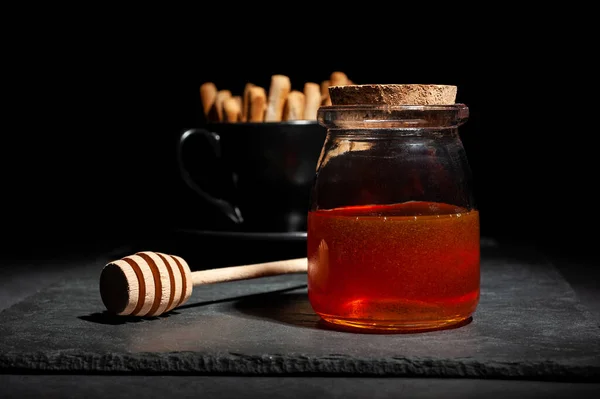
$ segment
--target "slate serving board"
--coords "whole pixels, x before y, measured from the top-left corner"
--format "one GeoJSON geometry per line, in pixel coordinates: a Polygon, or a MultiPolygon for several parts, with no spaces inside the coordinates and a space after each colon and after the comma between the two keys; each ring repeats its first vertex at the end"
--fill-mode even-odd
{"type": "Polygon", "coordinates": [[[116,318],[106,315],[98,291],[99,271],[109,259],[97,259],[65,275],[63,280],[4,310],[0,316],[0,373],[68,373],[280,375],[411,376],[489,378],[542,380],[598,381],[600,377],[600,330],[568,284],[552,264],[534,257],[514,257],[492,247],[482,249],[482,288],[480,304],[471,322],[458,328],[432,332],[405,334],[369,334],[335,330],[322,323],[312,310],[307,298],[305,275],[279,276],[196,287],[188,303],[167,315],[151,319],[116,318]]]}

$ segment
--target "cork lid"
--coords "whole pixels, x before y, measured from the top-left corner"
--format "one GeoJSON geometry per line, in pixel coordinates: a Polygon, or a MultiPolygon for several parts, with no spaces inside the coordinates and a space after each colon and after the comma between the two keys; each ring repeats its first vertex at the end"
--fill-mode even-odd
{"type": "Polygon", "coordinates": [[[321,125],[328,128],[343,129],[370,129],[405,128],[456,127],[461,125],[468,119],[469,111],[467,106],[456,102],[457,87],[452,85],[424,84],[367,84],[363,85],[338,85],[329,87],[332,105],[319,107],[318,120],[321,125]]]}
{"type": "Polygon", "coordinates": [[[450,105],[455,104],[457,91],[457,87],[452,85],[424,84],[367,84],[359,85],[329,86],[329,92],[333,106],[340,105],[388,105],[392,106],[407,105],[450,105]]]}

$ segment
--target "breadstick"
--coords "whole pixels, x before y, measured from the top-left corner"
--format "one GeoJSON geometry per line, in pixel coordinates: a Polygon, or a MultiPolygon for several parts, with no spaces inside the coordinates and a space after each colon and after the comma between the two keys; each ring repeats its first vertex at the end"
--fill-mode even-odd
{"type": "Polygon", "coordinates": [[[338,71],[333,71],[330,77],[330,85],[333,86],[341,86],[348,85],[348,78],[346,74],[342,72],[338,71]]]}
{"type": "Polygon", "coordinates": [[[306,82],[304,86],[304,90],[305,102],[304,110],[303,119],[308,120],[317,120],[317,111],[321,104],[321,93],[319,84],[312,82],[306,82]]]}
{"type": "Polygon", "coordinates": [[[200,87],[200,96],[203,109],[203,113],[206,119],[209,120],[209,116],[210,110],[214,104],[216,97],[217,93],[217,89],[215,84],[211,82],[204,82],[200,87]]]}
{"type": "Polygon", "coordinates": [[[240,120],[241,122],[241,118],[243,103],[242,96],[238,95],[234,96],[231,97],[238,103],[240,110],[240,120]]]}
{"type": "Polygon", "coordinates": [[[248,115],[250,103],[249,98],[249,89],[255,85],[249,82],[245,85],[243,94],[242,105],[242,121],[245,122],[248,120],[248,115]]]}
{"type": "Polygon", "coordinates": [[[325,80],[321,82],[321,104],[327,106],[332,105],[328,89],[330,85],[330,80],[325,80]]]}
{"type": "Polygon", "coordinates": [[[272,122],[281,121],[283,116],[283,111],[286,99],[291,89],[291,83],[289,77],[277,74],[278,75],[272,75],[271,80],[266,111],[264,121],[267,122],[272,122]]]}
{"type": "Polygon", "coordinates": [[[252,86],[249,90],[248,94],[249,102],[247,122],[263,122],[267,106],[267,97],[265,89],[259,86],[252,86]]]}
{"type": "Polygon", "coordinates": [[[216,115],[216,121],[220,122],[224,122],[224,114],[223,109],[224,101],[232,96],[231,91],[229,90],[219,90],[217,93],[212,112],[216,115]]]}
{"type": "Polygon", "coordinates": [[[241,121],[241,101],[240,103],[241,98],[236,98],[237,96],[227,97],[223,102],[223,114],[224,118],[223,121],[226,122],[235,123],[241,121]]]}
{"type": "Polygon", "coordinates": [[[305,104],[305,95],[301,92],[296,90],[292,90],[288,95],[285,104],[283,116],[282,120],[286,121],[297,120],[303,119],[305,104]]]}

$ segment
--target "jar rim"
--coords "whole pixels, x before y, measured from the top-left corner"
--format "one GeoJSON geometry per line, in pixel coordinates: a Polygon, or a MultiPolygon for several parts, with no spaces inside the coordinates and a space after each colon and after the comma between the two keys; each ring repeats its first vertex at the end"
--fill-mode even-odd
{"type": "Polygon", "coordinates": [[[320,124],[329,128],[339,128],[344,129],[357,128],[439,128],[456,127],[462,125],[469,118],[469,108],[462,103],[443,105],[397,105],[375,104],[329,105],[319,107],[317,118],[320,124]]]}
{"type": "Polygon", "coordinates": [[[411,110],[416,111],[420,110],[424,111],[449,110],[454,110],[469,109],[464,103],[454,103],[456,104],[436,105],[398,105],[376,104],[362,104],[340,105],[331,105],[321,106],[319,110],[328,111],[341,111],[346,110],[350,111],[369,110],[411,110]]]}

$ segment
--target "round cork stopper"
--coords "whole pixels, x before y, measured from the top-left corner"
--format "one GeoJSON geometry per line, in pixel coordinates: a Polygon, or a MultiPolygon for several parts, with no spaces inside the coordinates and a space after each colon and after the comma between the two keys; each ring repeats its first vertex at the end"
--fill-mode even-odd
{"type": "Polygon", "coordinates": [[[457,87],[452,85],[418,84],[369,84],[367,85],[356,85],[330,86],[329,89],[332,105],[393,105],[450,105],[455,104],[457,87]]]}

